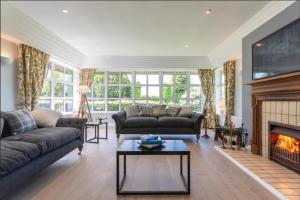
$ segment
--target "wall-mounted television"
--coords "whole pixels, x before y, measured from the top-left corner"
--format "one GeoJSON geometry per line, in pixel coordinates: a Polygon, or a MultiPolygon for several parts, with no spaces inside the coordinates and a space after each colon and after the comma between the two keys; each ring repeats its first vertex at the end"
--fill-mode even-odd
{"type": "Polygon", "coordinates": [[[298,19],[286,26],[257,42],[252,45],[252,79],[255,80],[290,73],[300,71],[300,17],[298,19]]]}

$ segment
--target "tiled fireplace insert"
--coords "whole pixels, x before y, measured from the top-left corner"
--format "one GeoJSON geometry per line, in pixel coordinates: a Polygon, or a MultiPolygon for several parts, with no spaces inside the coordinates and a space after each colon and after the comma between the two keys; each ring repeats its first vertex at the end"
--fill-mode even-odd
{"type": "Polygon", "coordinates": [[[269,121],[269,141],[268,150],[269,154],[268,157],[272,160],[300,174],[300,126],[295,126],[269,121]]]}

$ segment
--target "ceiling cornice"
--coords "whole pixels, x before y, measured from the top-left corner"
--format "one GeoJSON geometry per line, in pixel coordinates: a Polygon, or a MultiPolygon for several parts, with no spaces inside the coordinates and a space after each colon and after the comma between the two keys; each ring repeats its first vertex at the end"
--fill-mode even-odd
{"type": "Polygon", "coordinates": [[[91,67],[100,69],[105,70],[146,70],[144,69],[151,70],[158,70],[162,71],[179,70],[179,71],[186,70],[194,70],[200,68],[210,68],[210,64],[208,58],[205,56],[93,56],[89,57],[86,57],[82,64],[82,68],[87,68],[91,67]]]}

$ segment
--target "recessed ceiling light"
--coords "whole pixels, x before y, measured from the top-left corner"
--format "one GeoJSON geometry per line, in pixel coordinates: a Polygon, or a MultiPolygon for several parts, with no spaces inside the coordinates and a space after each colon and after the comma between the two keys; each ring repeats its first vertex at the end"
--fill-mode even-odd
{"type": "Polygon", "coordinates": [[[206,13],[207,15],[212,13],[212,11],[213,10],[209,9],[205,11],[205,15],[206,13]]]}
{"type": "Polygon", "coordinates": [[[262,45],[262,43],[258,43],[254,46],[259,47],[263,46],[262,45]]]}
{"type": "Polygon", "coordinates": [[[70,12],[66,9],[63,9],[62,12],[66,14],[70,12]]]}
{"type": "Polygon", "coordinates": [[[184,45],[185,48],[189,48],[189,45],[187,44],[184,45]]]}

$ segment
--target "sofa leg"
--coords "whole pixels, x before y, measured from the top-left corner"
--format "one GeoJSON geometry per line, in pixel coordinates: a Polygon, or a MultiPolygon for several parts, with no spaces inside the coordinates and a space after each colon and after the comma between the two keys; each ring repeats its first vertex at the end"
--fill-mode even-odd
{"type": "Polygon", "coordinates": [[[119,142],[120,134],[116,134],[117,140],[117,142],[119,142]]]}
{"type": "Polygon", "coordinates": [[[196,137],[196,143],[198,143],[200,138],[200,134],[197,134],[196,137]]]}
{"type": "Polygon", "coordinates": [[[81,154],[83,148],[83,144],[81,144],[78,148],[79,150],[78,155],[82,155],[81,154]]]}

